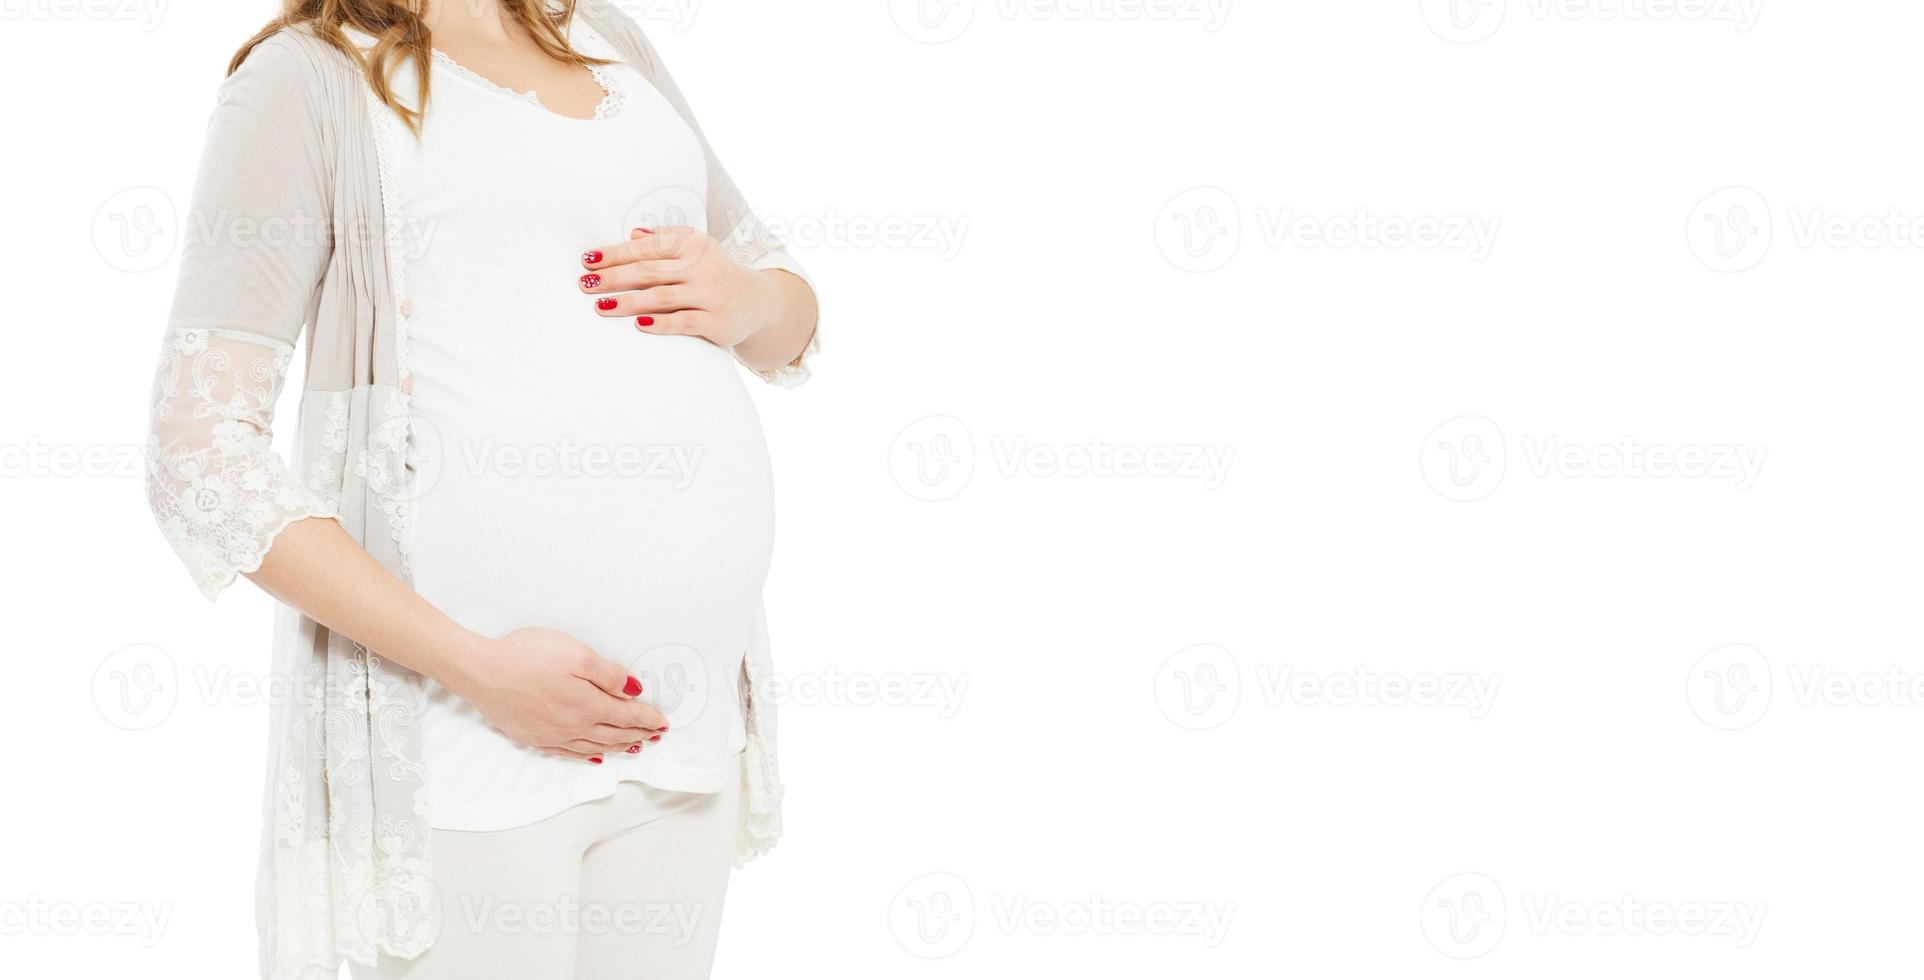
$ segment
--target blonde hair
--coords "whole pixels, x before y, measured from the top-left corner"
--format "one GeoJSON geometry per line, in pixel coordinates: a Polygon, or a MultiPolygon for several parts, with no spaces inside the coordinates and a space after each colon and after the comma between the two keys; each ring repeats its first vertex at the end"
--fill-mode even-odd
{"type": "MultiPolygon", "coordinates": [[[[433,56],[430,33],[417,8],[422,0],[283,0],[281,13],[235,53],[227,72],[233,74],[257,45],[280,30],[303,27],[360,63],[371,88],[417,135],[429,95],[429,71],[418,70],[418,109],[406,106],[395,96],[390,79],[405,58],[424,68],[433,56]],[[345,34],[343,28],[353,28],[377,39],[365,54],[345,34]]],[[[504,12],[516,20],[551,59],[587,67],[608,62],[573,51],[566,34],[579,0],[498,0],[504,12]]]]}

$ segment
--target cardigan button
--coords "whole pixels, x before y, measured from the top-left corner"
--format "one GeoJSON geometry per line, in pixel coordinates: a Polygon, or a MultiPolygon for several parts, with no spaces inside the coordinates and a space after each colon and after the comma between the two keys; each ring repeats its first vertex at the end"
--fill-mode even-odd
{"type": "Polygon", "coordinates": [[[413,311],[413,305],[411,299],[404,299],[400,305],[400,313],[405,318],[411,318],[413,311]]]}

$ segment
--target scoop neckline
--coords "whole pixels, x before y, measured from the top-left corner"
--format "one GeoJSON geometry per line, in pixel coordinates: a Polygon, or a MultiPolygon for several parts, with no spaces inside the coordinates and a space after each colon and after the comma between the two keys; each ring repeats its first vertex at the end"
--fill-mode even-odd
{"type": "Polygon", "coordinates": [[[624,93],[607,70],[609,66],[597,65],[588,66],[592,80],[603,90],[603,97],[597,104],[592,116],[578,117],[559,112],[542,101],[537,90],[521,91],[501,84],[467,67],[438,47],[432,47],[431,51],[435,62],[449,70],[452,74],[481,88],[559,120],[575,123],[595,123],[604,121],[618,115],[625,102],[624,93]]]}

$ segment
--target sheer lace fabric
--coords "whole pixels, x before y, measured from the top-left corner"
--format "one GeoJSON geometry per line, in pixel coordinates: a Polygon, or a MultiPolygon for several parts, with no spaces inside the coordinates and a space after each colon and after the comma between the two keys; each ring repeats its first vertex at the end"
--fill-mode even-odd
{"type": "Polygon", "coordinates": [[[290,523],[308,517],[335,517],[336,501],[329,498],[325,482],[311,490],[289,471],[271,444],[271,416],[294,351],[290,346],[236,332],[185,329],[169,331],[156,375],[146,459],[148,499],[164,535],[186,565],[203,595],[212,598],[239,574],[257,570],[277,534],[290,523]]]}

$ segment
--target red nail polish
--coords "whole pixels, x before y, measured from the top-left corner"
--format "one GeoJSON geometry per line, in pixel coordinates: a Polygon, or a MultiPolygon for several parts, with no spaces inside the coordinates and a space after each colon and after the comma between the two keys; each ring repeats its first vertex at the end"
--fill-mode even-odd
{"type": "Polygon", "coordinates": [[[599,310],[606,311],[612,311],[618,306],[618,302],[615,298],[609,297],[598,299],[596,305],[599,310]]]}
{"type": "Polygon", "coordinates": [[[585,264],[593,264],[600,263],[604,257],[602,252],[594,250],[586,252],[583,256],[583,260],[585,264]]]}
{"type": "Polygon", "coordinates": [[[655,321],[654,317],[645,315],[637,317],[637,325],[645,327],[654,325],[655,321]]]}
{"type": "Polygon", "coordinates": [[[649,741],[652,742],[658,741],[661,739],[661,735],[655,735],[650,737],[649,741]]]}
{"type": "Polygon", "coordinates": [[[641,745],[634,745],[629,747],[625,751],[629,754],[638,754],[641,750],[641,745]]]}
{"type": "Polygon", "coordinates": [[[598,287],[602,283],[602,278],[597,274],[589,274],[581,277],[582,288],[591,289],[598,287]]]}
{"type": "Polygon", "coordinates": [[[603,764],[603,758],[599,756],[590,757],[589,761],[594,764],[603,764]]]}
{"type": "Polygon", "coordinates": [[[640,233],[643,234],[653,234],[653,230],[645,227],[635,229],[640,233]]]}
{"type": "Polygon", "coordinates": [[[643,691],[643,687],[636,677],[629,676],[626,680],[623,690],[626,695],[632,697],[639,696],[643,691]]]}

